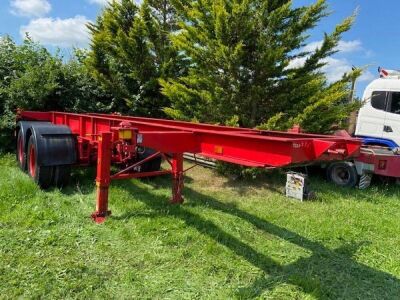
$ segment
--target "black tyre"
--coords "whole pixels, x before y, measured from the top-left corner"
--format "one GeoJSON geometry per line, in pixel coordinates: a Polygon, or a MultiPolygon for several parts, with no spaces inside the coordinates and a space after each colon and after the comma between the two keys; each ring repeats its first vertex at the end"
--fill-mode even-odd
{"type": "Polygon", "coordinates": [[[71,166],[69,165],[61,165],[59,166],[55,166],[54,168],[53,179],[54,185],[60,188],[67,186],[70,180],[71,174],[71,166]]]}
{"type": "MultiPolygon", "coordinates": [[[[162,157],[161,156],[157,156],[151,160],[141,165],[140,173],[147,172],[159,171],[161,168],[162,157]]],[[[154,150],[149,148],[145,148],[145,150],[141,153],[139,155],[139,160],[142,160],[157,152],[154,150]]]]}
{"type": "Polygon", "coordinates": [[[16,152],[16,157],[18,165],[23,172],[27,171],[27,160],[25,144],[25,140],[21,129],[20,131],[19,129],[17,137],[16,152]]]}
{"type": "Polygon", "coordinates": [[[41,188],[45,189],[49,188],[52,184],[53,180],[53,167],[45,166],[38,166],[38,153],[36,148],[35,137],[32,135],[29,140],[28,144],[27,153],[27,163],[28,173],[32,178],[41,188]]]}
{"type": "Polygon", "coordinates": [[[332,163],[327,169],[327,175],[328,179],[332,181],[334,183],[339,186],[346,187],[353,187],[357,184],[358,180],[358,176],[357,171],[353,163],[349,162],[339,162],[335,163],[332,163]]]}

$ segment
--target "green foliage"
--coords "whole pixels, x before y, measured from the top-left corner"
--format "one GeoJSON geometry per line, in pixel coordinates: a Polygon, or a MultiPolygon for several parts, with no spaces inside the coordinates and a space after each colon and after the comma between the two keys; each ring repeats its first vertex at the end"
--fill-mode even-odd
{"type": "Polygon", "coordinates": [[[53,55],[42,46],[33,42],[28,36],[19,46],[9,37],[0,38],[0,150],[11,149],[13,130],[15,123],[15,112],[17,108],[28,110],[57,110],[74,112],[81,111],[108,111],[111,100],[111,96],[102,89],[89,73],[83,63],[86,55],[84,51],[77,51],[74,57],[66,61],[57,53],[53,55]]]}
{"type": "Polygon", "coordinates": [[[190,62],[188,73],[176,78],[161,80],[163,92],[171,101],[172,105],[164,110],[170,117],[188,120],[195,118],[200,121],[223,124],[237,116],[239,125],[249,127],[259,126],[271,129],[288,129],[298,122],[306,131],[327,132],[333,124],[343,127],[349,113],[355,107],[347,103],[349,91],[349,75],[338,82],[329,84],[321,70],[325,63],[325,59],[334,53],[342,34],[350,29],[354,17],[349,17],[336,27],[332,33],[325,35],[321,46],[309,54],[301,50],[308,38],[308,31],[317,25],[320,20],[327,15],[327,5],[325,0],[318,0],[312,5],[294,8],[291,1],[271,1],[217,0],[186,1],[172,0],[181,18],[179,25],[180,31],[171,36],[172,43],[180,53],[184,53],[186,60],[190,62]],[[297,59],[304,59],[304,64],[296,67],[289,64],[297,59]]]}
{"type": "Polygon", "coordinates": [[[3,112],[12,109],[16,107],[38,109],[48,106],[52,106],[50,96],[53,90],[57,88],[56,78],[57,72],[60,68],[61,61],[51,56],[46,49],[34,44],[28,37],[21,46],[17,46],[8,36],[1,39],[0,50],[0,64],[2,67],[1,74],[0,89],[1,101],[3,105],[3,112]]]}
{"type": "Polygon", "coordinates": [[[61,71],[61,75],[59,79],[59,87],[56,93],[60,96],[59,106],[63,110],[74,112],[113,112],[112,107],[113,99],[111,94],[102,87],[100,83],[93,78],[86,66],[85,63],[88,54],[86,50],[75,49],[74,57],[62,65],[61,71]]]}
{"type": "Polygon", "coordinates": [[[95,77],[100,80],[115,97],[114,108],[122,112],[129,112],[143,116],[150,115],[154,117],[160,117],[165,116],[161,109],[170,105],[168,101],[160,92],[159,78],[170,77],[182,71],[181,65],[178,60],[178,54],[172,47],[168,35],[171,31],[175,30],[176,25],[174,10],[167,0],[144,1],[140,7],[131,0],[123,0],[119,2],[115,1],[105,8],[103,12],[98,18],[95,24],[90,24],[89,28],[92,34],[91,50],[87,64],[95,77]]]}

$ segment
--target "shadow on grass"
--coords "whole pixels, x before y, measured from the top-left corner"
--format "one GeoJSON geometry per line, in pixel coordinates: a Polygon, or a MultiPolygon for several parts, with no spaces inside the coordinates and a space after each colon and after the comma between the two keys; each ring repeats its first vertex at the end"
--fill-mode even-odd
{"type": "MultiPolygon", "coordinates": [[[[185,195],[190,201],[182,206],[174,206],[165,211],[167,197],[155,195],[146,190],[141,188],[130,182],[116,184],[132,193],[134,197],[154,210],[154,216],[161,215],[167,215],[179,218],[202,234],[209,237],[228,248],[237,255],[265,273],[257,279],[248,287],[240,288],[237,292],[236,297],[247,298],[260,296],[264,291],[272,290],[277,286],[283,283],[297,286],[303,291],[320,299],[332,298],[357,299],[397,299],[400,294],[400,280],[392,275],[372,268],[355,261],[352,257],[355,253],[364,243],[345,243],[342,247],[332,250],[327,248],[322,244],[308,239],[296,233],[274,224],[240,209],[234,205],[223,203],[211,197],[195,191],[189,188],[185,188],[185,195]],[[282,265],[266,255],[257,251],[252,247],[200,215],[194,213],[185,208],[186,206],[195,207],[205,207],[236,216],[251,224],[260,230],[313,252],[310,257],[302,258],[291,264],[282,265]]],[[[138,217],[133,213],[127,213],[120,216],[114,216],[113,219],[124,219],[138,217]]],[[[161,180],[161,185],[168,185],[167,181],[161,180]]]]}
{"type": "Polygon", "coordinates": [[[236,191],[240,195],[246,195],[250,189],[261,189],[259,188],[267,189],[274,192],[281,193],[281,195],[284,191],[286,176],[285,171],[281,170],[271,170],[255,179],[247,178],[236,180],[229,178],[227,182],[222,186],[231,188],[236,191]]]}
{"type": "Polygon", "coordinates": [[[68,185],[60,189],[61,193],[68,195],[73,195],[77,193],[84,195],[87,195],[93,192],[96,175],[96,171],[95,167],[91,166],[89,167],[74,167],[72,170],[72,175],[69,181],[68,185]]]}
{"type": "MultiPolygon", "coordinates": [[[[285,189],[284,188],[286,177],[285,171],[281,170],[271,170],[267,172],[259,175],[258,174],[257,178],[235,178],[227,176],[224,176],[225,181],[220,186],[224,188],[229,188],[233,190],[237,193],[242,196],[247,194],[255,189],[267,189],[271,191],[279,193],[283,193],[285,189]]],[[[185,184],[194,182],[194,180],[189,174],[185,174],[184,180],[185,184]]],[[[213,169],[213,174],[217,176],[223,176],[214,171],[213,169]]]]}

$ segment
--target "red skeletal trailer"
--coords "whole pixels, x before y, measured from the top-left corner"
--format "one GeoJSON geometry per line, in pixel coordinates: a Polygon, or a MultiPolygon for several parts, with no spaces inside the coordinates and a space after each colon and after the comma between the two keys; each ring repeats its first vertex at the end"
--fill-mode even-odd
{"type": "Polygon", "coordinates": [[[58,112],[43,112],[19,111],[17,115],[17,156],[21,168],[26,169],[28,164],[32,176],[43,187],[64,182],[62,175],[67,176],[70,165],[88,165],[97,162],[97,201],[96,210],[91,217],[97,222],[103,222],[110,213],[108,206],[108,190],[111,180],[146,177],[172,174],[172,203],[183,203],[183,153],[192,153],[217,160],[250,167],[275,168],[325,161],[344,160],[358,155],[362,141],[348,137],[298,133],[298,131],[289,132],[267,131],[158,119],[123,116],[116,114],[99,114],[95,113],[81,114],[58,112]],[[161,157],[169,163],[171,170],[158,170],[161,157]],[[111,164],[120,165],[121,171],[111,175],[111,164]],[[33,150],[28,152],[27,146],[29,142],[33,150]],[[35,167],[30,166],[34,161],[35,167]]]}

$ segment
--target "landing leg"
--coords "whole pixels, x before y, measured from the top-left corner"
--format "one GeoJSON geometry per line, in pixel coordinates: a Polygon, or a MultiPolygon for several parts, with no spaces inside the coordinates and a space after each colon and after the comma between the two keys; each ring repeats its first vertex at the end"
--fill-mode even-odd
{"type": "Polygon", "coordinates": [[[181,204],[185,201],[182,195],[182,191],[184,186],[183,177],[183,155],[184,154],[181,153],[177,154],[173,154],[172,161],[172,196],[171,203],[174,204],[181,204]]]}
{"type": "Polygon", "coordinates": [[[96,203],[96,210],[91,216],[93,220],[97,223],[102,223],[106,220],[104,219],[112,213],[108,209],[108,193],[110,182],[111,153],[112,139],[112,133],[106,132],[101,134],[99,138],[98,149],[97,172],[96,181],[97,190],[96,203]]]}

